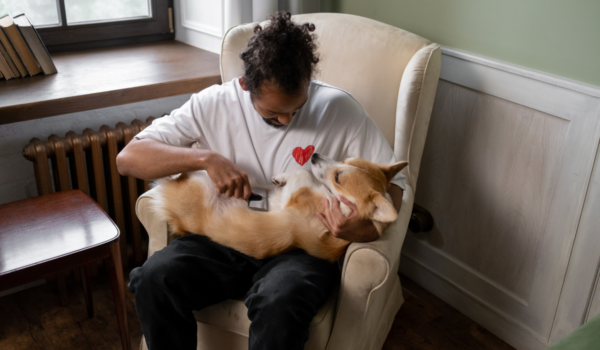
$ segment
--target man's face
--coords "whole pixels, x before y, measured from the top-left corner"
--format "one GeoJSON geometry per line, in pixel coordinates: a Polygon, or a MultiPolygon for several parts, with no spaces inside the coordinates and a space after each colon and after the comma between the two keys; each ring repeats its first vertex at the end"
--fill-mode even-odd
{"type": "MultiPolygon", "coordinates": [[[[258,96],[253,96],[252,100],[254,107],[260,116],[262,116],[265,123],[277,128],[282,127],[291,123],[294,116],[299,109],[304,105],[308,98],[308,82],[306,82],[297,94],[289,95],[282,93],[271,83],[264,83],[258,96]]],[[[246,90],[243,82],[243,78],[240,78],[240,84],[244,90],[246,90]]]]}

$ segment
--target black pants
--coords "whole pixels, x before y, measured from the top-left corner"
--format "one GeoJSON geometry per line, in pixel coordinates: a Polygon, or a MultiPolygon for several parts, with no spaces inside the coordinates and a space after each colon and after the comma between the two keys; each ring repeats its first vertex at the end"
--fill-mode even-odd
{"type": "Polygon", "coordinates": [[[194,350],[197,345],[197,325],[192,312],[228,299],[243,297],[248,310],[248,318],[252,321],[249,334],[249,350],[259,350],[302,349],[309,336],[308,328],[319,307],[324,303],[341,278],[338,266],[311,256],[299,249],[270,259],[258,260],[213,242],[203,236],[191,234],[177,239],[163,249],[153,254],[141,267],[133,269],[130,274],[129,290],[135,294],[136,308],[149,350],[170,349],[194,350]]]}

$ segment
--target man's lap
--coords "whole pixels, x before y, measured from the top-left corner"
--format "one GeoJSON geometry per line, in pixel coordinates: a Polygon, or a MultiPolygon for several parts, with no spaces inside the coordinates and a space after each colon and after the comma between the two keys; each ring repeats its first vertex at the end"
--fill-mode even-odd
{"type": "Polygon", "coordinates": [[[165,277],[158,283],[179,284],[190,292],[197,290],[199,300],[198,309],[231,298],[240,298],[246,294],[246,300],[253,293],[279,293],[290,294],[301,293],[319,303],[325,300],[339,281],[339,268],[335,265],[309,255],[302,250],[294,250],[269,259],[259,260],[213,242],[205,236],[191,234],[173,240],[168,246],[152,255],[141,268],[143,278],[149,275],[165,277]]]}

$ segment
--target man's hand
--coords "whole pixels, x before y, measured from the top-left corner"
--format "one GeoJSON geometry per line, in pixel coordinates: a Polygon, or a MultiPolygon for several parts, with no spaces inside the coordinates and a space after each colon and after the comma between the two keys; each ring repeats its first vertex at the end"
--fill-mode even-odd
{"type": "Polygon", "coordinates": [[[228,197],[234,197],[246,200],[249,198],[252,192],[249,182],[247,174],[231,161],[216,152],[211,152],[209,156],[207,157],[205,169],[220,194],[224,194],[228,197]]]}
{"type": "Polygon", "coordinates": [[[325,213],[316,213],[317,217],[321,220],[328,230],[336,237],[353,242],[370,242],[380,237],[371,220],[363,219],[358,216],[358,207],[343,196],[339,199],[353,211],[346,217],[341,211],[339,201],[334,196],[332,208],[330,210],[330,205],[328,200],[324,198],[325,204],[325,213]]]}

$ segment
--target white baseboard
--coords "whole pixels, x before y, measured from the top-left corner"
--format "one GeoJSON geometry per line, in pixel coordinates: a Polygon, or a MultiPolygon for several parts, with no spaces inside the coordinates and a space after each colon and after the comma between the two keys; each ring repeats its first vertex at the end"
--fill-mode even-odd
{"type": "Polygon", "coordinates": [[[400,272],[415,282],[491,332],[517,349],[542,350],[547,349],[548,344],[529,330],[520,326],[515,321],[514,323],[499,315],[493,311],[478,299],[471,296],[462,289],[436,273],[432,270],[421,264],[415,258],[402,254],[400,264],[400,272]]]}

